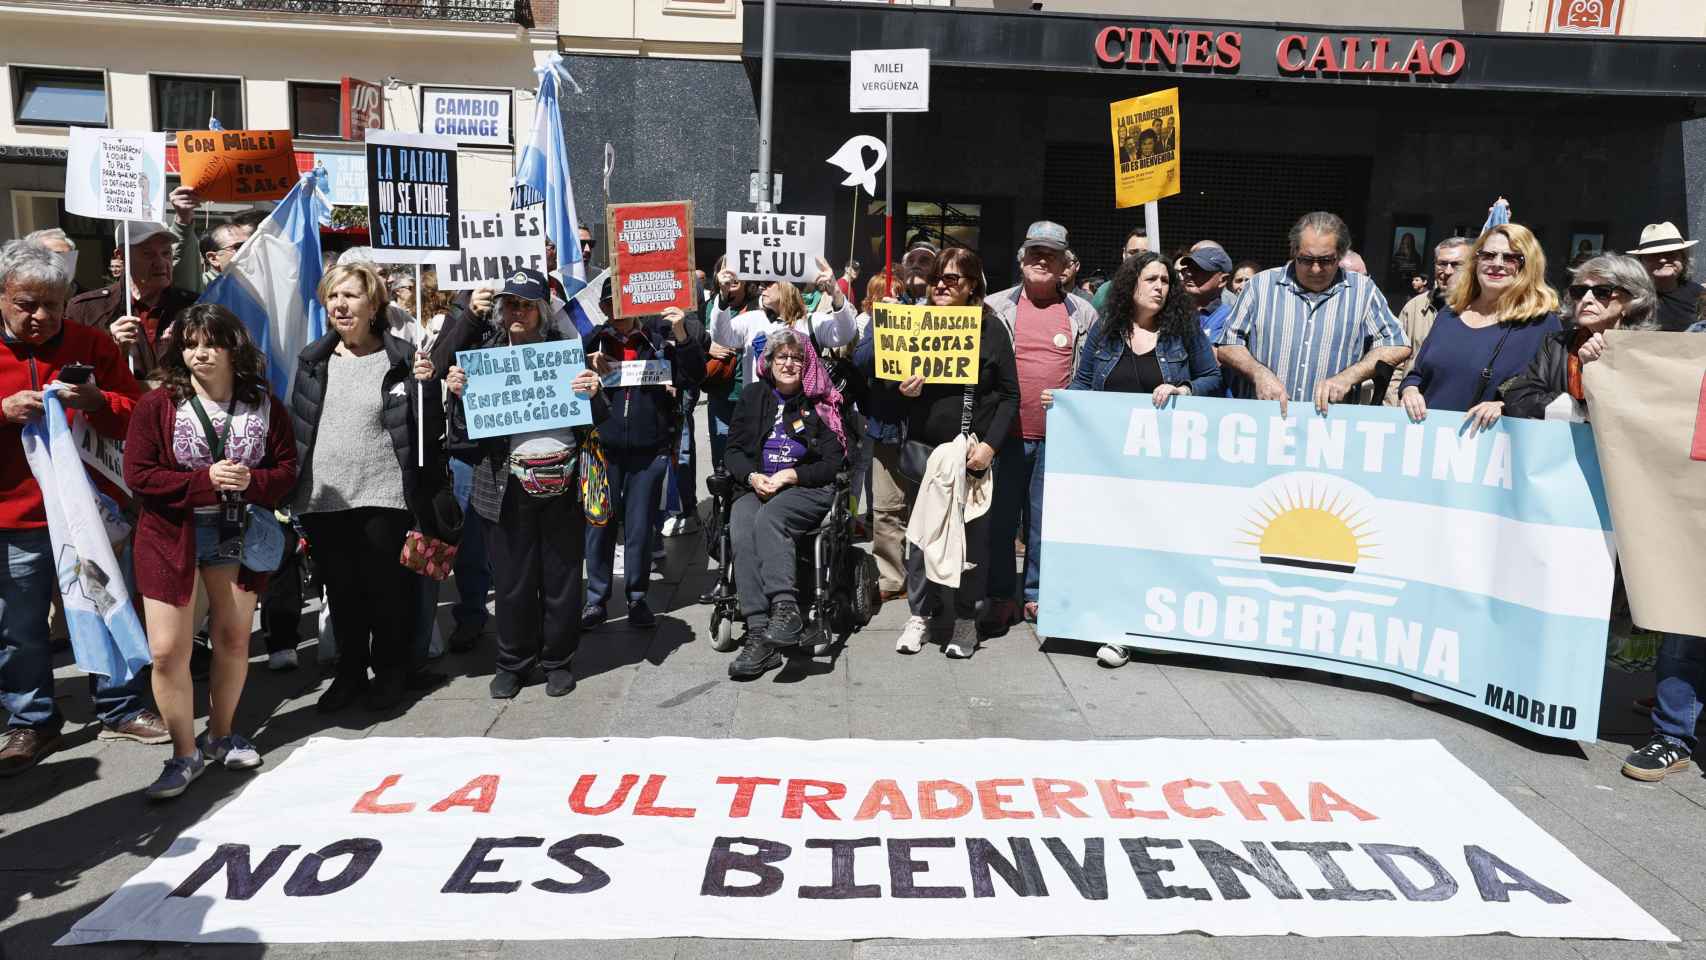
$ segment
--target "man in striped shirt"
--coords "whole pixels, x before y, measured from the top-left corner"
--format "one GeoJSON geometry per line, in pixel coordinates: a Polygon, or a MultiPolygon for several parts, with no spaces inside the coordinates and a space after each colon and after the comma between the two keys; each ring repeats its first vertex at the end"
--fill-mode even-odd
{"type": "Polygon", "coordinates": [[[1215,346],[1218,363],[1242,375],[1234,380],[1237,397],[1280,401],[1282,417],[1290,400],[1313,401],[1317,412],[1325,416],[1328,406],[1354,397],[1358,386],[1372,377],[1379,362],[1398,365],[1412,352],[1381,291],[1367,275],[1341,270],[1340,261],[1351,245],[1348,228],[1336,214],[1314,211],[1302,217],[1290,232],[1291,263],[1262,272],[1250,280],[1235,304],[1215,346]]]}

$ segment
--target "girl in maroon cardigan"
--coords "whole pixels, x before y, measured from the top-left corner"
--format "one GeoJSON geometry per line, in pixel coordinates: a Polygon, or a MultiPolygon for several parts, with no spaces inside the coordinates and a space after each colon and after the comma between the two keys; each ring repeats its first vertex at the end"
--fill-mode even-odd
{"type": "Polygon", "coordinates": [[[259,766],[262,758],[251,742],[230,728],[247,673],[252,616],[268,576],[241,567],[242,527],[230,524],[228,514],[241,514],[249,503],[270,511],[288,495],[298,473],[296,448],[289,414],[266,388],[263,359],[240,320],[223,306],[198,304],[184,312],[160,353],[163,385],[140,399],[131,420],[124,457],[125,478],[140,507],[133,548],[137,586],[142,596],[153,662],[152,685],[157,705],[171,733],[174,751],[159,779],[144,791],[151,800],[179,796],[211,761],[239,770],[259,766]],[[194,581],[198,569],[209,599],[213,651],[207,731],[201,740],[194,736],[193,686],[188,662],[192,646],[194,581]]]}

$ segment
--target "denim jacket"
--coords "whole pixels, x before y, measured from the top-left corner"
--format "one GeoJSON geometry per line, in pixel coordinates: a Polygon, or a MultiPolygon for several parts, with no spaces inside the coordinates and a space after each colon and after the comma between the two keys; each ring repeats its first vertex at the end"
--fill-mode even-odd
{"type": "MultiPolygon", "coordinates": [[[[1193,396],[1219,396],[1223,391],[1222,376],[1211,345],[1194,325],[1188,338],[1163,335],[1158,338],[1155,350],[1164,381],[1175,385],[1188,384],[1193,396]]],[[[1102,391],[1108,377],[1128,348],[1123,340],[1105,336],[1105,327],[1098,321],[1083,341],[1070,389],[1102,391]]]]}

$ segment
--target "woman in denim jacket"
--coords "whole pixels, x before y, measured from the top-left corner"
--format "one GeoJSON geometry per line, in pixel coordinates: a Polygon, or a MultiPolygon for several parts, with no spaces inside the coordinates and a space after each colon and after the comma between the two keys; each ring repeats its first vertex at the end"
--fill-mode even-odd
{"type": "MultiPolygon", "coordinates": [[[[1070,389],[1080,389],[1151,393],[1156,407],[1164,407],[1169,397],[1177,395],[1218,396],[1223,392],[1222,377],[1212,347],[1200,329],[1192,302],[1175,268],[1159,255],[1145,252],[1127,260],[1114,275],[1107,311],[1085,337],[1070,389]]],[[[1045,397],[1045,407],[1053,397],[1045,397]]]]}

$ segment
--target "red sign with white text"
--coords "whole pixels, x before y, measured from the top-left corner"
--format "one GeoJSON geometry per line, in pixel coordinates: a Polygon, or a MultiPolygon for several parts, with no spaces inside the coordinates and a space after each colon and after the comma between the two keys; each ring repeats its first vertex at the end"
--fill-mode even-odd
{"type": "Polygon", "coordinates": [[[614,281],[613,309],[617,318],[655,314],[671,306],[689,310],[696,306],[694,283],[693,203],[689,201],[610,205],[606,211],[614,281]]]}
{"type": "MultiPolygon", "coordinates": [[[[1454,38],[1401,40],[1386,36],[1350,36],[1295,33],[1281,36],[1273,52],[1274,67],[1281,76],[1309,78],[1360,76],[1423,79],[1449,79],[1459,74],[1468,62],[1465,44],[1454,38]]],[[[1237,74],[1245,64],[1245,35],[1242,31],[1108,26],[1099,31],[1092,46],[1099,61],[1104,65],[1156,70],[1237,74]]],[[[1250,69],[1259,76],[1267,71],[1253,63],[1250,69]]]]}

